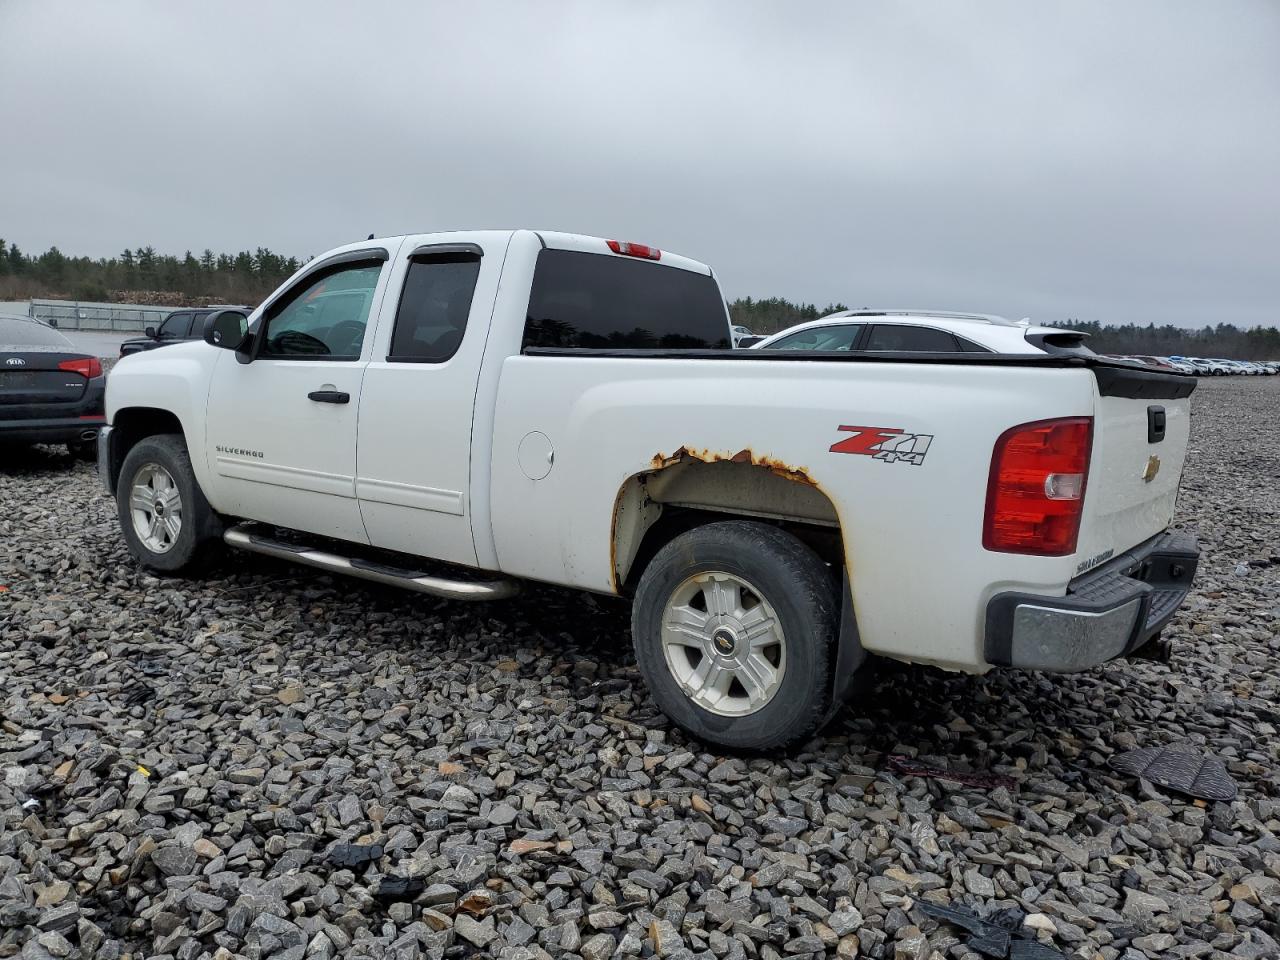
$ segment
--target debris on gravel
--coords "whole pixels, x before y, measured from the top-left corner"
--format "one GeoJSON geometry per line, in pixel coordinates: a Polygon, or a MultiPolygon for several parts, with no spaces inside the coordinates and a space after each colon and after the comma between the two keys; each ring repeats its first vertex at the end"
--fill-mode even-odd
{"type": "Polygon", "coordinates": [[[0,956],[125,958],[544,957],[770,958],[816,956],[971,960],[962,932],[926,912],[924,904],[1024,915],[1021,934],[1080,960],[1280,957],[1280,568],[1280,377],[1203,381],[1193,399],[1193,439],[1178,515],[1205,547],[1197,588],[1171,627],[1172,665],[1127,660],[1072,677],[1000,671],[976,678],[889,664],[819,738],[789,756],[733,757],[712,753],[670,728],[647,697],[630,654],[625,603],[539,587],[508,603],[473,606],[396,593],[251,556],[232,556],[200,582],[155,578],[131,563],[92,468],[48,447],[0,457],[0,956]],[[1239,790],[1232,802],[1195,801],[1111,770],[1110,758],[1125,751],[1176,743],[1220,759],[1239,790]]]}

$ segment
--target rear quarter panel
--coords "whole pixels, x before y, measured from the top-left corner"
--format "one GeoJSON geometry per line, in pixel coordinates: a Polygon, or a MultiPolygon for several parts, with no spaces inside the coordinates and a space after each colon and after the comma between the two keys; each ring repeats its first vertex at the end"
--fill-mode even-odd
{"type": "Polygon", "coordinates": [[[891,656],[970,670],[982,670],[981,641],[986,600],[998,590],[1021,589],[1062,595],[1075,560],[987,553],[980,543],[991,451],[998,435],[1015,423],[1093,413],[1093,376],[1085,369],[903,364],[516,356],[504,361],[497,398],[491,458],[493,530],[500,568],[508,573],[602,592],[614,592],[611,552],[613,513],[618,492],[628,478],[646,472],[682,447],[729,459],[743,450],[802,472],[831,500],[840,519],[861,639],[868,649],[891,656]],[[841,425],[896,429],[933,438],[919,465],[830,450],[850,435],[841,425]],[[554,450],[554,464],[545,479],[531,481],[518,464],[520,441],[534,431],[547,435],[554,450]]]}

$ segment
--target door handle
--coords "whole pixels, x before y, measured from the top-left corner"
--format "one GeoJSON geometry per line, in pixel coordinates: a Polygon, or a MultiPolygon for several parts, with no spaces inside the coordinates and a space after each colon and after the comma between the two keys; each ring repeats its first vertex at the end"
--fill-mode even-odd
{"type": "Polygon", "coordinates": [[[313,401],[326,403],[341,404],[347,404],[350,400],[350,394],[346,392],[331,390],[320,390],[309,392],[308,398],[313,401]]]}

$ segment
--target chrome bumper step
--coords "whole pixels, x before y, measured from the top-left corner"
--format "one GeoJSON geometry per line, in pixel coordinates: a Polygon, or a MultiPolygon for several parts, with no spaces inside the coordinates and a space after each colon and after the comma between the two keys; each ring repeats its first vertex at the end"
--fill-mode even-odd
{"type": "Polygon", "coordinates": [[[308,545],[290,543],[266,535],[259,524],[247,522],[225,530],[223,540],[231,547],[305,565],[326,571],[449,599],[470,601],[502,599],[514,596],[519,592],[519,583],[508,579],[486,580],[442,577],[358,557],[350,557],[308,545]]]}

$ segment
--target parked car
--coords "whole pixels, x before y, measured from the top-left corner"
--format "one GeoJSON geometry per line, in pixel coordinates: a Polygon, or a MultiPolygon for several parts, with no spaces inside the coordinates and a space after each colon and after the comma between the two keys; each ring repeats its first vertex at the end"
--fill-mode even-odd
{"type": "Polygon", "coordinates": [[[756,343],[752,349],[822,351],[1038,354],[1067,351],[1089,352],[1083,345],[1088,334],[1048,327],[1026,325],[993,315],[901,310],[849,310],[793,326],[756,343]]]}
{"type": "Polygon", "coordinates": [[[158,329],[152,326],[146,327],[143,337],[126,340],[120,344],[119,353],[120,357],[178,343],[202,338],[204,320],[211,314],[224,310],[240,310],[247,317],[251,307],[227,305],[202,308],[176,310],[168,315],[158,329]]]}
{"type": "Polygon", "coordinates": [[[0,316],[0,442],[65,444],[74,455],[90,460],[96,453],[97,432],[104,421],[104,376],[101,360],[77,349],[65,335],[42,322],[29,317],[4,314],[0,316]]]}
{"type": "MultiPolygon", "coordinates": [[[[222,544],[437,596],[474,600],[508,597],[527,579],[632,599],[632,635],[640,670],[656,702],[677,724],[707,744],[742,749],[776,749],[808,739],[849,694],[856,673],[869,653],[978,673],[998,666],[1072,672],[1139,651],[1160,632],[1189,589],[1199,556],[1194,538],[1169,529],[1187,445],[1192,378],[1035,346],[1029,330],[1020,355],[998,355],[986,347],[926,355],[732,349],[725,301],[708,266],[649,246],[566,234],[497,231],[384,238],[344,246],[312,260],[252,313],[245,335],[237,312],[212,316],[206,340],[122,358],[111,374],[99,468],[133,557],[152,570],[186,574],[222,544]],[[352,293],[318,324],[311,309],[319,293],[352,293]]],[[[967,320],[964,329],[1022,344],[1022,328],[967,320]]],[[[863,324],[914,330],[880,314],[863,324]]]]}
{"type": "Polygon", "coordinates": [[[1191,364],[1200,376],[1221,376],[1226,375],[1231,371],[1228,365],[1220,361],[1201,358],[1187,358],[1187,362],[1191,364]]]}
{"type": "Polygon", "coordinates": [[[738,325],[731,325],[731,334],[732,346],[736,348],[741,346],[741,341],[745,338],[750,338],[755,336],[752,331],[744,326],[738,325]]]}

